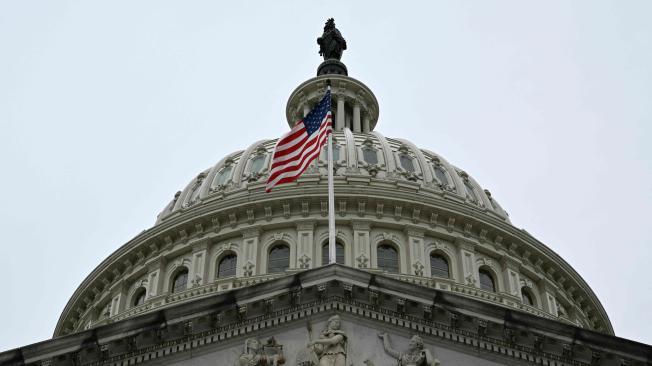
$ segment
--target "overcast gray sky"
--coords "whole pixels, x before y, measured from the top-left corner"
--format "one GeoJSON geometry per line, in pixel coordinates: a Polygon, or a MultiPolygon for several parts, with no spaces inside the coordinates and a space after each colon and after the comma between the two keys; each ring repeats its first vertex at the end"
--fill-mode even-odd
{"type": "Polygon", "coordinates": [[[592,287],[608,312],[618,336],[652,344],[652,308],[650,216],[652,205],[652,33],[651,1],[450,1],[446,2],[312,1],[13,1],[0,1],[0,260],[0,351],[50,338],[64,304],[88,273],[115,249],[154,223],[155,215],[198,173],[231,152],[243,149],[258,139],[279,137],[287,128],[284,112],[288,95],[299,83],[313,76],[320,61],[316,41],[327,17],[334,17],[349,46],[343,58],[351,74],[374,90],[381,107],[377,129],[387,136],[407,138],[419,146],[436,151],[477,179],[508,210],[515,226],[524,228],[565,258],[592,287]]]}

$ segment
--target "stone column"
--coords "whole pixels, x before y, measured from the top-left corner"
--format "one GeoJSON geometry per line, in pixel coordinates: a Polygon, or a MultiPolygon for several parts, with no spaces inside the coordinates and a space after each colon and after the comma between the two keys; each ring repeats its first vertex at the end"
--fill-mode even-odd
{"type": "Polygon", "coordinates": [[[361,125],[361,117],[360,104],[356,101],[353,108],[353,126],[352,130],[357,133],[362,132],[361,125]]]}
{"type": "Polygon", "coordinates": [[[347,265],[351,265],[356,268],[371,268],[371,253],[372,255],[370,236],[370,225],[365,222],[352,222],[353,230],[353,259],[352,263],[345,262],[347,265]]]}
{"type": "Polygon", "coordinates": [[[410,226],[406,226],[405,231],[407,237],[409,256],[409,260],[407,264],[407,273],[418,276],[424,276],[425,258],[424,234],[423,230],[410,226]]]}
{"type": "Polygon", "coordinates": [[[519,263],[508,257],[504,256],[500,261],[503,271],[503,275],[505,286],[505,292],[515,297],[522,300],[521,296],[519,268],[519,263]]]}
{"type": "Polygon", "coordinates": [[[251,228],[243,231],[243,246],[242,250],[243,260],[243,273],[244,277],[247,277],[255,275],[259,273],[258,266],[258,254],[260,231],[258,228],[251,228]]]}
{"type": "Polygon", "coordinates": [[[345,101],[343,96],[337,96],[337,113],[335,123],[335,130],[337,131],[341,131],[344,129],[345,123],[345,101]]]}
{"type": "Polygon", "coordinates": [[[370,131],[370,121],[369,116],[365,115],[364,119],[363,117],[362,132],[365,133],[369,133],[370,131]]]}
{"type": "Polygon", "coordinates": [[[459,251],[459,262],[460,274],[463,284],[471,286],[480,287],[478,272],[476,267],[475,250],[473,243],[468,242],[462,239],[458,239],[456,243],[459,251]]]}
{"type": "Polygon", "coordinates": [[[558,316],[557,303],[556,305],[555,289],[546,279],[542,279],[538,284],[541,291],[541,298],[543,310],[556,317],[558,316]]]}
{"type": "Polygon", "coordinates": [[[164,279],[164,275],[165,267],[168,261],[162,256],[160,256],[157,262],[154,263],[152,267],[150,267],[150,272],[148,276],[148,285],[147,294],[148,298],[155,297],[163,292],[164,279]]]}
{"type": "Polygon", "coordinates": [[[119,293],[112,298],[110,311],[109,312],[109,316],[112,317],[119,313],[121,301],[122,299],[122,295],[123,294],[119,293]]]}
{"type": "Polygon", "coordinates": [[[125,281],[123,279],[116,283],[113,287],[114,294],[112,298],[111,302],[110,317],[116,315],[127,307],[126,301],[127,291],[128,290],[125,281]]]}
{"type": "Polygon", "coordinates": [[[297,247],[296,262],[295,268],[306,269],[318,267],[321,263],[315,263],[315,255],[313,254],[314,242],[314,234],[315,222],[302,222],[297,224],[297,247]]]}
{"type": "Polygon", "coordinates": [[[207,254],[208,256],[207,244],[206,242],[193,246],[192,262],[189,275],[190,285],[189,287],[193,287],[202,285],[206,283],[206,276],[207,278],[206,270],[207,266],[205,266],[207,254]]]}

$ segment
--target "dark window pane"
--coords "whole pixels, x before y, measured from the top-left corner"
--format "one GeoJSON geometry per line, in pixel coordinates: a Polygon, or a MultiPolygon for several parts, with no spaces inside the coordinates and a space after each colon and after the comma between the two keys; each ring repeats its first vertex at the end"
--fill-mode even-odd
{"type": "Polygon", "coordinates": [[[440,182],[442,184],[446,186],[449,185],[448,177],[442,167],[438,166],[436,166],[434,167],[435,175],[440,182]]]}
{"type": "Polygon", "coordinates": [[[415,169],[412,158],[410,156],[406,155],[400,155],[399,160],[400,158],[401,165],[406,171],[413,172],[415,171],[415,169]]]}
{"type": "Polygon", "coordinates": [[[188,202],[195,202],[198,197],[200,193],[201,184],[199,184],[195,186],[188,200],[188,202]]]}
{"type": "Polygon", "coordinates": [[[231,166],[224,168],[223,170],[219,172],[215,181],[215,185],[224,185],[230,176],[232,168],[231,166]]]}
{"type": "Polygon", "coordinates": [[[133,301],[133,306],[137,306],[142,305],[145,301],[146,295],[146,291],[144,288],[140,288],[136,293],[134,296],[133,301]]]}
{"type": "Polygon", "coordinates": [[[332,147],[333,161],[339,161],[340,159],[340,146],[336,144],[333,144],[332,147]]]}
{"type": "Polygon", "coordinates": [[[172,292],[174,293],[179,292],[186,290],[187,286],[188,276],[188,271],[187,269],[180,272],[174,277],[173,284],[172,292]]]}
{"type": "MultiPolygon", "coordinates": [[[[345,262],[344,253],[344,245],[339,242],[336,242],[336,263],[338,264],[342,264],[342,266],[345,262]]],[[[328,243],[327,243],[323,245],[322,250],[322,265],[330,264],[329,263],[329,247],[328,243]]]]}
{"type": "Polygon", "coordinates": [[[232,254],[228,254],[219,261],[218,268],[218,273],[217,278],[223,278],[237,275],[236,274],[237,255],[232,254]]]}
{"type": "Polygon", "coordinates": [[[384,244],[377,247],[377,256],[378,268],[392,273],[398,273],[399,271],[398,251],[391,245],[384,244]]]}
{"type": "MultiPolygon", "coordinates": [[[[339,145],[334,141],[333,140],[332,147],[333,161],[336,162],[340,160],[340,145],[339,145]]],[[[328,146],[326,143],[323,148],[324,156],[325,160],[327,160],[328,152],[327,150],[328,146]]]]}
{"type": "Polygon", "coordinates": [[[268,273],[276,273],[283,272],[289,268],[289,262],[290,248],[285,245],[278,245],[273,248],[269,253],[268,264],[268,273]]]}
{"type": "Polygon", "coordinates": [[[469,182],[468,181],[464,181],[464,183],[467,193],[472,200],[477,201],[478,201],[478,199],[473,188],[469,182]]]}
{"type": "Polygon", "coordinates": [[[448,278],[450,277],[449,271],[449,267],[448,263],[445,258],[440,255],[436,254],[431,254],[430,258],[431,272],[432,276],[448,278]]]}
{"type": "Polygon", "coordinates": [[[522,296],[524,304],[531,306],[534,306],[534,302],[532,297],[528,291],[524,288],[522,288],[521,291],[522,296]]]}
{"type": "Polygon", "coordinates": [[[493,278],[488,272],[484,270],[480,270],[479,273],[480,283],[480,287],[484,290],[488,291],[495,292],[495,286],[493,278]]]}
{"type": "Polygon", "coordinates": [[[378,161],[377,154],[376,150],[369,148],[364,148],[363,151],[363,155],[364,161],[368,164],[378,164],[378,161]]]}
{"type": "Polygon", "coordinates": [[[258,155],[251,161],[251,165],[250,172],[253,173],[258,173],[263,169],[263,165],[265,161],[265,156],[263,155],[258,155]]]}

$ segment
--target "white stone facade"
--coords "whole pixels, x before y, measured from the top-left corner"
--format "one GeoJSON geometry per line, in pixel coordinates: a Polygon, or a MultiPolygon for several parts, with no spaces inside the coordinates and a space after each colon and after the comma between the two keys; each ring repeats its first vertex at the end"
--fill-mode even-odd
{"type": "MultiPolygon", "coordinates": [[[[387,274],[402,280],[457,293],[608,333],[613,333],[608,318],[596,297],[577,273],[552,251],[525,232],[513,227],[501,206],[465,172],[428,150],[419,149],[407,140],[386,138],[377,132],[355,134],[346,128],[334,133],[336,148],[335,196],[337,239],[344,247],[344,265],[379,272],[378,247],[385,244],[396,250],[398,272],[387,274]],[[448,277],[431,274],[430,254],[437,254],[448,263],[448,277]],[[496,291],[482,289],[479,270],[492,277],[496,291]],[[523,291],[534,303],[524,304],[523,291]]],[[[180,302],[264,281],[298,271],[322,266],[322,247],[327,239],[327,221],[325,153],[297,182],[279,187],[267,195],[263,188],[275,140],[255,142],[246,150],[229,155],[191,181],[159,215],[155,226],[139,235],[109,257],[79,287],[64,311],[55,332],[60,335],[122,319],[180,302]],[[269,273],[269,251],[280,244],[288,247],[287,270],[282,273],[269,273]],[[218,277],[218,263],[227,255],[236,255],[235,276],[218,277]],[[182,271],[187,271],[186,290],[173,292],[173,278],[182,271]],[[145,291],[144,303],[135,305],[136,298],[145,291]]]]}

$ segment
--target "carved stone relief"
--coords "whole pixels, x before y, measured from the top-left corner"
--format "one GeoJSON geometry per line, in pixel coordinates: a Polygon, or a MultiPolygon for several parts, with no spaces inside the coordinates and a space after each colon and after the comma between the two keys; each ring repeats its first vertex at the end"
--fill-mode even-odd
{"type": "Polygon", "coordinates": [[[393,349],[390,344],[388,335],[385,333],[380,333],[378,337],[382,339],[384,351],[392,357],[398,360],[398,366],[439,366],[440,364],[439,360],[433,356],[430,350],[424,348],[424,343],[421,337],[417,335],[412,336],[409,342],[408,349],[402,352],[393,349]]]}
{"type": "Polygon", "coordinates": [[[283,365],[285,362],[282,345],[278,344],[273,337],[267,340],[266,344],[262,345],[260,341],[256,338],[250,338],[245,341],[243,353],[241,354],[235,364],[235,366],[264,366],[271,365],[269,366],[283,365]]]}
{"type": "Polygon", "coordinates": [[[310,341],[304,351],[300,352],[297,357],[297,365],[306,366],[346,366],[347,350],[347,344],[348,340],[345,332],[341,330],[341,319],[339,315],[334,315],[328,319],[326,327],[321,332],[317,339],[312,340],[312,333],[309,328],[310,341]]]}

